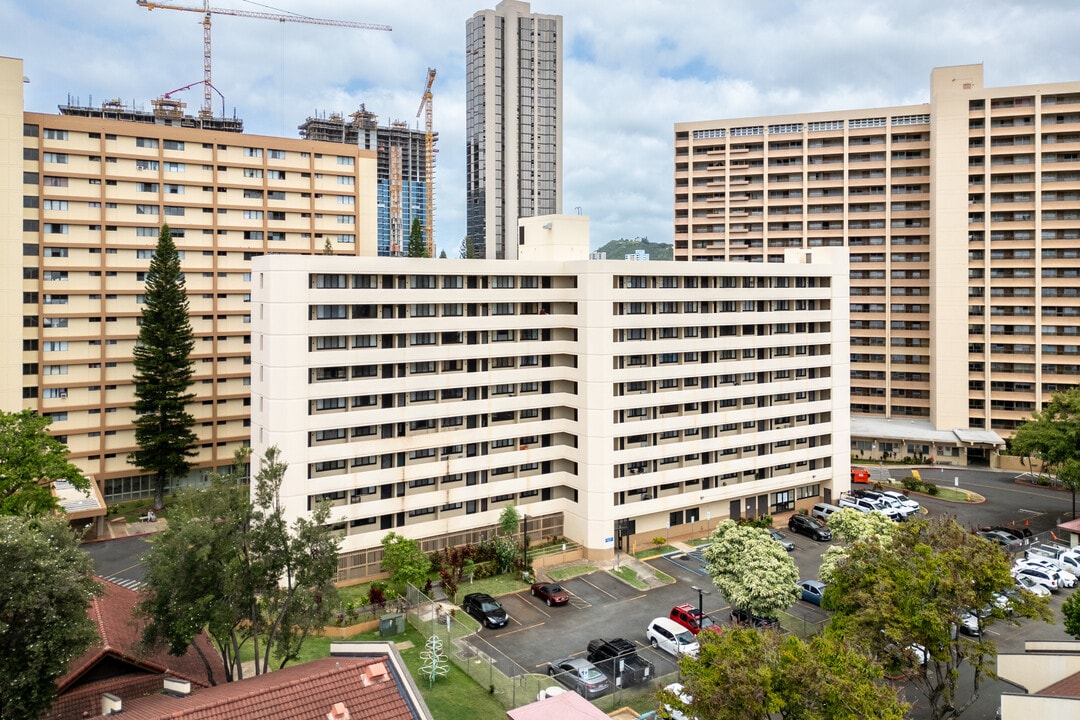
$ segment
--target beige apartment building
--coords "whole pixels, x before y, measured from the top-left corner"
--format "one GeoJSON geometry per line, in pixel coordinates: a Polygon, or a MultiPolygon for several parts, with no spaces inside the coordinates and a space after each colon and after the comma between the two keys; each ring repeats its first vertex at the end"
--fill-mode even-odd
{"type": "Polygon", "coordinates": [[[238,120],[183,117],[175,106],[144,113],[110,102],[99,108],[64,107],[59,115],[24,112],[22,61],[3,57],[0,61],[0,220],[4,241],[0,247],[2,350],[1,407],[10,411],[28,407],[53,418],[52,430],[69,444],[72,460],[100,483],[107,500],[145,495],[151,481],[126,461],[134,447],[132,361],[145,276],[162,224],[167,223],[182,257],[196,343],[193,412],[200,444],[193,480],[230,463],[234,450],[250,440],[250,266],[252,257],[265,254],[375,255],[376,251],[376,154],[350,145],[242,134],[238,120]]]}
{"type": "Polygon", "coordinates": [[[775,262],[790,248],[846,247],[850,260],[851,398],[853,452],[931,457],[948,462],[984,462],[998,443],[1058,391],[1080,382],[1080,81],[986,89],[981,64],[933,69],[929,102],[921,105],[679,123],[675,127],[675,256],[679,260],[775,262]]]}
{"type": "Polygon", "coordinates": [[[654,537],[699,537],[721,519],[785,512],[837,497],[849,487],[848,277],[844,250],[787,251],[781,263],[653,263],[588,260],[588,220],[578,216],[543,216],[523,220],[518,260],[443,260],[392,258],[259,257],[252,262],[252,446],[257,457],[275,445],[290,462],[280,494],[289,517],[305,516],[319,500],[333,504],[331,521],[341,537],[340,580],[357,580],[381,573],[381,540],[390,530],[421,540],[425,551],[479,540],[494,529],[507,505],[526,516],[531,540],[562,536],[581,544],[589,557],[603,558],[651,543],[654,537]]]}

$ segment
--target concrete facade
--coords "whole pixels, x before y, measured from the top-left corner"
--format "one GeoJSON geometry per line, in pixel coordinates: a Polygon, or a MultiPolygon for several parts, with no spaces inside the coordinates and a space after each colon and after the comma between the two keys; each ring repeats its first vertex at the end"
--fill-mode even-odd
{"type": "Polygon", "coordinates": [[[357,580],[380,572],[381,540],[390,530],[420,539],[425,550],[480,540],[508,505],[528,516],[530,538],[565,537],[582,544],[588,557],[605,557],[642,539],[700,536],[717,520],[782,512],[836,496],[848,487],[849,393],[846,254],[828,249],[788,253],[784,263],[699,265],[588,260],[587,229],[578,217],[523,220],[523,247],[531,259],[519,261],[260,257],[252,265],[252,444],[256,457],[275,444],[290,463],[280,495],[290,517],[303,516],[320,500],[329,500],[342,545],[340,580],[357,580]],[[584,242],[549,242],[564,231],[584,242]]]}
{"type": "Polygon", "coordinates": [[[517,259],[518,218],[562,213],[562,67],[563,61],[562,16],[531,13],[529,3],[516,0],[502,0],[494,10],[478,11],[466,24],[466,227],[480,257],[492,259],[517,259]]]}
{"type": "Polygon", "coordinates": [[[930,421],[938,430],[981,429],[1007,436],[1057,391],[1080,383],[1080,298],[1077,263],[1080,258],[1080,81],[986,89],[981,64],[933,69],[928,103],[908,106],[680,123],[675,126],[675,255],[679,260],[771,262],[789,248],[846,247],[851,263],[851,412],[859,416],[930,421]]]}

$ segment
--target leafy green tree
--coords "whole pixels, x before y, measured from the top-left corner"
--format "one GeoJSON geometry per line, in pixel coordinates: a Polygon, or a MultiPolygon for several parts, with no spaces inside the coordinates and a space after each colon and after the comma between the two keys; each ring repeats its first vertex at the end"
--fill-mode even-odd
{"type": "Polygon", "coordinates": [[[78,547],[80,539],[61,517],[47,515],[38,517],[0,516],[0,599],[0,717],[9,720],[39,720],[57,698],[56,680],[66,672],[70,663],[98,640],[97,629],[86,612],[91,598],[101,590],[94,578],[92,560],[78,547]]]}
{"type": "Polygon", "coordinates": [[[882,543],[890,543],[897,524],[882,513],[864,513],[845,507],[829,516],[829,527],[835,539],[842,541],[848,545],[831,545],[823,555],[818,575],[821,580],[829,584],[835,566],[847,558],[849,544],[864,541],[870,541],[882,543]]]}
{"type": "Polygon", "coordinates": [[[477,258],[477,254],[475,246],[470,236],[466,235],[462,240],[459,253],[459,257],[463,259],[473,259],[477,258]]]}
{"type": "MultiPolygon", "coordinates": [[[[994,603],[994,593],[1014,587],[1008,556],[996,545],[963,529],[952,517],[936,517],[897,525],[888,543],[875,537],[851,543],[846,558],[835,566],[825,593],[824,604],[835,611],[826,632],[877,658],[895,658],[897,649],[917,648],[927,656],[928,672],[912,674],[910,683],[925,697],[933,720],[958,718],[978,697],[981,680],[991,674],[997,647],[985,632],[973,639],[958,632],[961,614],[970,608],[988,609],[991,613],[980,620],[983,628],[996,621],[1017,622],[994,603]],[[972,695],[962,701],[956,692],[962,666],[966,664],[973,670],[972,695]]],[[[1011,602],[1016,616],[1049,619],[1046,603],[1025,592],[1011,602]]]]}
{"type": "Polygon", "coordinates": [[[89,490],[89,481],[77,467],[68,461],[68,447],[46,431],[52,420],[38,415],[32,409],[18,412],[0,412],[0,515],[41,515],[57,509],[57,502],[51,492],[52,481],[65,480],[80,490],[89,490]]]}
{"type": "Polygon", "coordinates": [[[413,258],[425,258],[429,257],[426,243],[424,239],[422,227],[418,218],[413,218],[409,234],[407,246],[407,256],[413,258]]]}
{"type": "Polygon", "coordinates": [[[746,609],[760,616],[772,616],[779,610],[789,608],[799,596],[796,587],[799,576],[795,562],[780,545],[772,539],[767,529],[737,524],[729,519],[720,522],[710,537],[710,544],[701,551],[716,586],[732,606],[746,609]]]}
{"type": "Polygon", "coordinates": [[[700,652],[697,658],[686,657],[680,664],[686,701],[666,691],[661,691],[661,701],[687,716],[715,720],[768,720],[773,717],[788,720],[859,720],[866,718],[901,720],[908,708],[899,698],[896,690],[881,682],[882,669],[863,655],[830,638],[819,636],[807,641],[775,632],[733,628],[721,634],[708,632],[699,633],[700,652]]]}
{"type": "Polygon", "coordinates": [[[520,531],[521,527],[521,516],[513,505],[504,508],[499,517],[499,530],[504,535],[514,535],[520,531]]]}
{"type": "Polygon", "coordinates": [[[1010,443],[1011,451],[1023,457],[1035,457],[1043,461],[1045,469],[1056,476],[1072,494],[1072,517],[1076,518],[1076,493],[1080,486],[1080,387],[1074,387],[1054,394],[1045,408],[1032,414],[1032,420],[1026,422],[1018,428],[1010,443]]]}
{"type": "Polygon", "coordinates": [[[441,249],[439,256],[439,259],[447,259],[447,254],[445,249],[441,249]]]}
{"type": "Polygon", "coordinates": [[[192,429],[195,421],[186,406],[195,398],[188,390],[192,384],[193,366],[191,358],[194,342],[184,277],[168,225],[162,225],[155,253],[147,272],[140,330],[133,353],[135,394],[135,437],[138,447],[129,457],[130,462],[155,475],[154,507],[159,510],[164,507],[164,494],[170,479],[184,477],[189,472],[197,438],[192,429]]]}
{"type": "Polygon", "coordinates": [[[431,569],[431,561],[429,556],[422,551],[419,541],[405,537],[391,531],[381,541],[384,551],[382,567],[389,572],[391,581],[402,586],[410,584],[423,589],[431,569]]]}
{"type": "MultiPolygon", "coordinates": [[[[253,654],[255,675],[270,671],[272,658],[279,668],[296,659],[307,636],[325,626],[336,607],[337,592],[333,582],[337,567],[338,544],[326,524],[331,510],[326,502],[316,507],[310,519],[302,518],[288,526],[278,497],[286,468],[276,447],[268,448],[250,491],[244,483],[246,451],[238,450],[232,472],[214,477],[209,490],[182,493],[170,509],[169,528],[156,536],[146,558],[147,584],[138,612],[149,619],[142,638],[148,647],[164,641],[173,655],[183,655],[204,627],[225,664],[227,681],[243,679],[242,660],[253,654]]],[[[216,683],[205,658],[210,683],[216,683]]]]}
{"type": "Polygon", "coordinates": [[[1080,594],[1072,594],[1064,603],[1061,608],[1065,630],[1071,636],[1080,640],[1080,594]]]}
{"type": "Polygon", "coordinates": [[[323,255],[334,255],[332,244],[328,235],[325,240],[322,252],[323,255]]]}

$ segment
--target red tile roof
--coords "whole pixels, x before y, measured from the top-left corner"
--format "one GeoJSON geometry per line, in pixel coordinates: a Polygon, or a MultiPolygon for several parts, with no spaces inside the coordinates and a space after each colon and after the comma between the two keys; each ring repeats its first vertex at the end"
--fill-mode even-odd
{"type": "MultiPolygon", "coordinates": [[[[197,654],[191,650],[182,657],[170,656],[165,648],[144,654],[140,652],[141,635],[145,622],[132,617],[132,613],[138,601],[137,593],[131,590],[103,580],[104,594],[93,599],[87,613],[97,627],[100,641],[71,663],[67,673],[57,680],[59,697],[45,717],[51,720],[81,720],[88,711],[91,716],[100,714],[100,696],[107,691],[124,699],[160,691],[165,674],[187,680],[201,687],[210,686],[206,668],[197,654]]],[[[225,683],[225,669],[219,655],[204,634],[195,641],[208,660],[215,682],[225,683]]]]}
{"type": "Polygon", "coordinates": [[[1066,698],[1080,698],[1080,673],[1075,673],[1048,686],[1037,692],[1029,693],[1030,695],[1045,696],[1054,696],[1066,698]]]}
{"type": "Polygon", "coordinates": [[[339,720],[415,720],[429,717],[426,708],[413,708],[401,686],[390,657],[342,657],[326,658],[231,683],[203,689],[194,688],[190,697],[175,697],[159,693],[123,701],[122,717],[126,720],[324,720],[332,715],[339,720]]]}

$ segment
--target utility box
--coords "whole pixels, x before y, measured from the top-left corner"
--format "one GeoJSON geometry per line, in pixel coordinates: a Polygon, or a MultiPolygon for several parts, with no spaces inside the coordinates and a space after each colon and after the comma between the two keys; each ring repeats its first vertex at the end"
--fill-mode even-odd
{"type": "Polygon", "coordinates": [[[404,615],[400,613],[391,613],[381,616],[379,626],[380,637],[388,637],[398,635],[404,633],[404,615]]]}

